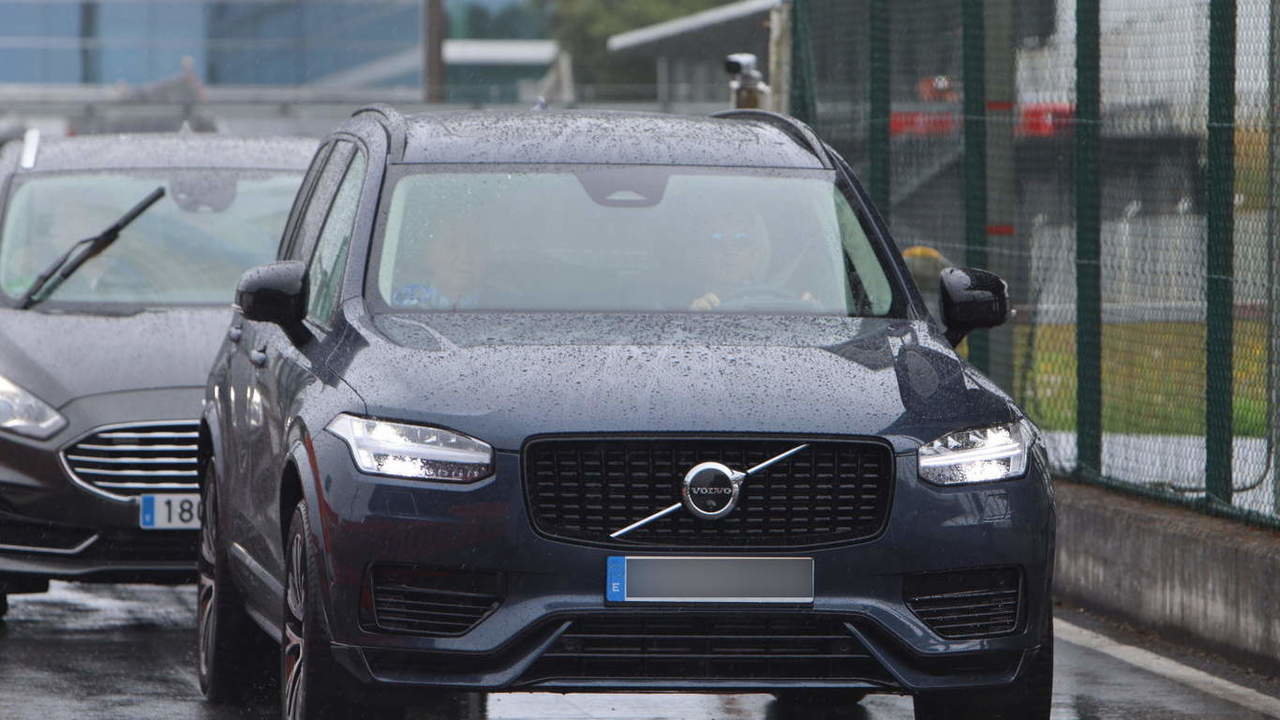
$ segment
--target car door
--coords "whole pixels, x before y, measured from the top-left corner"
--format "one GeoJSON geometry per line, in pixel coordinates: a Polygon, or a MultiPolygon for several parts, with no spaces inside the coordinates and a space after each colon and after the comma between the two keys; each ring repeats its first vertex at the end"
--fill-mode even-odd
{"type": "Polygon", "coordinates": [[[251,491],[254,519],[255,546],[263,548],[260,560],[276,578],[284,577],[283,526],[288,518],[279,516],[278,493],[290,447],[290,423],[301,412],[302,397],[318,382],[341,285],[341,277],[365,178],[367,160],[354,141],[338,140],[329,162],[337,181],[317,233],[310,235],[305,228],[289,251],[289,259],[307,261],[308,313],[301,331],[290,333],[275,325],[260,328],[259,343],[267,359],[256,375],[256,393],[263,399],[265,427],[254,436],[254,454],[257,459],[251,491]]]}
{"type": "MultiPolygon", "coordinates": [[[[273,324],[248,320],[238,315],[232,330],[239,329],[239,338],[231,372],[236,444],[236,472],[224,482],[224,496],[231,500],[225,503],[224,515],[232,554],[239,562],[233,563],[239,579],[246,587],[275,591],[263,559],[268,552],[256,530],[262,509],[256,506],[254,479],[261,463],[262,435],[270,430],[271,400],[263,394],[260,380],[266,364],[266,344],[272,337],[273,324]]],[[[277,257],[286,260],[294,246],[318,235],[345,161],[335,157],[333,143],[328,143],[318,153],[293,209],[277,257]]],[[[251,592],[249,597],[262,597],[263,593],[251,592]]]]}
{"type": "MultiPolygon", "coordinates": [[[[237,306],[228,329],[227,340],[215,374],[220,375],[217,396],[221,428],[221,446],[223,475],[220,479],[220,497],[224,498],[224,531],[233,543],[239,543],[244,533],[244,523],[238,521],[240,514],[233,509],[241,504],[233,501],[236,491],[245,488],[251,472],[251,454],[248,450],[250,429],[258,424],[257,415],[251,415],[249,388],[254,376],[248,353],[253,343],[253,337],[245,338],[245,321],[237,306]]],[[[280,240],[276,257],[280,258],[288,241],[296,231],[304,209],[332,148],[332,144],[325,144],[318,149],[301,183],[280,240]]],[[[253,405],[254,414],[259,409],[253,405]]]]}

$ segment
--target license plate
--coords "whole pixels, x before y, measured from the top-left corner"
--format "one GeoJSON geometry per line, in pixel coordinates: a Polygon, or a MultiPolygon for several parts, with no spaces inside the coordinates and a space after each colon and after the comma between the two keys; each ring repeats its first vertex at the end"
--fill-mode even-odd
{"type": "Polygon", "coordinates": [[[200,529],[200,507],[201,497],[199,493],[142,494],[139,499],[140,515],[139,524],[142,529],[200,529]]]}
{"type": "Polygon", "coordinates": [[[685,557],[635,557],[613,556],[607,558],[606,599],[611,602],[749,603],[812,603],[814,594],[813,558],[685,557]]]}

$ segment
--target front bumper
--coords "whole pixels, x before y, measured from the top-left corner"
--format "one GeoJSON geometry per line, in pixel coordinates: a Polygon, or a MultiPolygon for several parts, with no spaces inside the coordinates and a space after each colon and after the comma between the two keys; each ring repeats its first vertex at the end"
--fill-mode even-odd
{"type": "Polygon", "coordinates": [[[33,579],[58,579],[103,582],[185,583],[194,581],[197,531],[155,531],[139,529],[139,508],[137,498],[113,500],[72,481],[59,455],[64,448],[97,427],[125,423],[191,419],[198,415],[202,390],[198,388],[176,388],[100,395],[81,398],[60,409],[69,425],[49,440],[39,441],[0,433],[0,590],[35,586],[33,579]]]}
{"type": "Polygon", "coordinates": [[[964,488],[939,488],[916,481],[914,455],[897,455],[893,505],[885,531],[872,540],[835,547],[749,555],[812,557],[814,561],[815,601],[806,606],[631,606],[605,602],[605,560],[616,555],[724,554],[656,552],[600,548],[547,539],[534,530],[527,512],[518,454],[497,453],[495,475],[474,485],[458,486],[366,476],[357,472],[342,441],[323,433],[313,439],[318,467],[332,470],[315,482],[312,509],[317,542],[323,549],[323,595],[335,656],[354,687],[375,688],[379,694],[443,686],[487,690],[670,690],[761,691],[791,687],[859,687],[898,692],[1004,686],[1015,680],[1039,648],[1051,610],[1049,590],[1055,523],[1048,477],[1037,460],[1023,479],[964,488]],[[539,663],[575,625],[601,617],[616,619],[655,613],[681,617],[820,618],[848,638],[848,652],[868,657],[867,670],[836,678],[770,676],[685,678],[640,672],[621,677],[548,676],[539,663]],[[504,579],[501,603],[475,627],[457,637],[427,637],[379,631],[368,622],[368,579],[375,563],[500,573],[504,579]],[[904,578],[921,573],[964,570],[978,568],[1016,568],[1023,586],[1016,630],[994,637],[946,640],[913,613],[904,600],[904,578]]]}

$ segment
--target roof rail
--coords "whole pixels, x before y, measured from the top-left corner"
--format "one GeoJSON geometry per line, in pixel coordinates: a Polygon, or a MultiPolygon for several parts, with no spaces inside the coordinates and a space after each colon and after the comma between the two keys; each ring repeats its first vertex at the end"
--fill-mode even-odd
{"type": "Polygon", "coordinates": [[[798,119],[774,112],[756,109],[730,109],[710,114],[712,118],[747,120],[753,120],[765,123],[781,130],[816,156],[826,169],[834,168],[834,164],[827,152],[825,146],[810,127],[798,119]]]}
{"type": "Polygon", "coordinates": [[[399,160],[403,159],[406,145],[406,122],[403,114],[392,106],[384,103],[376,103],[361,107],[352,113],[352,118],[364,113],[371,113],[382,117],[381,123],[384,127],[388,136],[388,149],[390,157],[399,160]]]}

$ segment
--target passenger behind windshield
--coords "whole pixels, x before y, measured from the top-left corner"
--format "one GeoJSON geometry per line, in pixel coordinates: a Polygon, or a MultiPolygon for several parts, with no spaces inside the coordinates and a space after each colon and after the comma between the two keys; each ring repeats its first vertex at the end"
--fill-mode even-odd
{"type": "Polygon", "coordinates": [[[421,311],[487,310],[589,312],[714,312],[888,315],[896,294],[854,210],[829,171],[812,170],[630,166],[521,166],[517,167],[408,165],[393,169],[391,192],[378,225],[368,287],[374,310],[421,311]]]}
{"type": "Polygon", "coordinates": [[[249,268],[273,259],[301,173],[289,171],[260,171],[225,169],[179,169],[66,173],[37,173],[17,178],[9,194],[0,231],[0,291],[12,301],[23,295],[40,272],[77,241],[100,233],[155,188],[165,187],[168,194],[121,233],[119,240],[92,259],[47,297],[37,308],[120,306],[126,308],[175,305],[229,303],[240,275],[249,268]]]}

